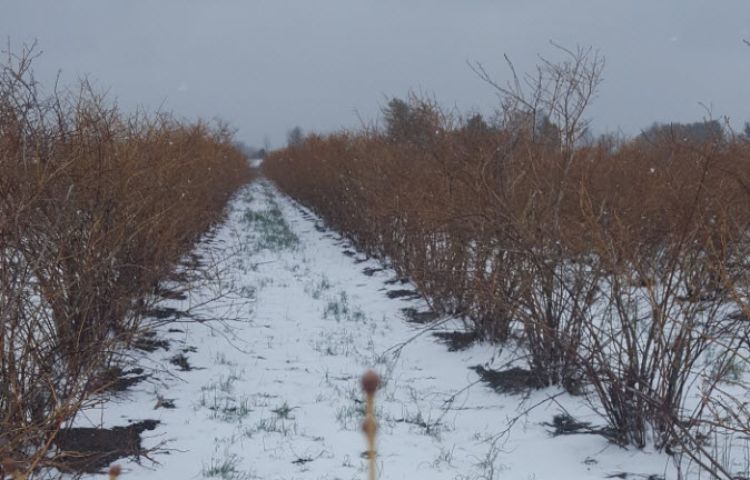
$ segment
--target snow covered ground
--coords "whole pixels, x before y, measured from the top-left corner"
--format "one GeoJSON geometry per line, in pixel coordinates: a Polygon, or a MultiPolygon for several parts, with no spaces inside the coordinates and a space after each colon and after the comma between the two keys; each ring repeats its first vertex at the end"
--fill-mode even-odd
{"type": "Polygon", "coordinates": [[[432,333],[462,329],[460,322],[445,318],[433,325],[408,322],[403,309],[429,310],[421,299],[389,298],[388,291],[412,290],[374,260],[365,260],[334,232],[326,231],[313,215],[276,191],[272,185],[261,180],[246,188],[231,205],[228,220],[196,251],[207,267],[187,299],[162,301],[162,307],[188,311],[198,317],[215,321],[174,323],[159,327],[158,336],[169,340],[170,348],[135,355],[134,361],[153,376],[79,418],[79,426],[113,426],[146,419],[159,420],[156,430],[145,432],[145,446],[156,449],[146,458],[118,462],[124,467],[124,478],[157,479],[220,478],[224,479],[365,478],[365,440],[360,428],[364,408],[358,380],[366,368],[376,368],[385,380],[378,397],[380,479],[540,479],[675,478],[670,458],[660,454],[619,448],[597,435],[551,435],[553,416],[566,412],[579,420],[602,424],[582,397],[572,397],[551,389],[525,394],[498,394],[481,381],[473,367],[504,369],[514,354],[495,345],[475,344],[461,351],[452,351],[432,333]]]}

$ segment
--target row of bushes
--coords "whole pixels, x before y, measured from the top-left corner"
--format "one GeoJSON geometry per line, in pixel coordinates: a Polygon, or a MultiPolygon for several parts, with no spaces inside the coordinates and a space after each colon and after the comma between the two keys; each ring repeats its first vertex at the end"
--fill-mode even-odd
{"type": "Polygon", "coordinates": [[[124,114],[84,83],[75,91],[44,96],[31,73],[32,51],[25,51],[0,66],[0,457],[22,462],[30,470],[43,464],[54,465],[54,435],[107,383],[101,379],[117,360],[117,353],[132,344],[141,326],[144,301],[200,236],[222,217],[225,205],[234,192],[252,177],[246,158],[232,145],[232,133],[225,127],[179,121],[169,115],[124,114]]]}
{"type": "Polygon", "coordinates": [[[642,447],[651,442],[661,449],[686,453],[698,464],[727,479],[734,475],[707,441],[711,436],[750,432],[750,417],[741,405],[747,390],[742,373],[749,357],[748,263],[750,223],[750,142],[720,135],[698,141],[669,134],[669,129],[630,140],[607,138],[586,141],[584,112],[595,92],[602,63],[590,50],[567,51],[564,63],[543,63],[528,92],[517,81],[506,87],[490,82],[503,96],[502,108],[492,126],[476,115],[463,120],[444,113],[433,101],[417,98],[390,101],[384,112],[387,128],[310,137],[268,156],[263,171],[291,196],[315,210],[331,227],[347,234],[365,253],[388,261],[401,275],[410,277],[435,310],[460,316],[484,338],[499,342],[521,341],[532,380],[540,386],[560,385],[571,392],[589,395],[608,423],[607,434],[618,443],[642,447]]]}

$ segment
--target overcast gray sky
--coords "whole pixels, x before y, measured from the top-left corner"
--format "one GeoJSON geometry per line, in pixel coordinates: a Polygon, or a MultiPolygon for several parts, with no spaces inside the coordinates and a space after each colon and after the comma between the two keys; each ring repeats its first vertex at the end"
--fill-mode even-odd
{"type": "Polygon", "coordinates": [[[608,60],[599,97],[590,112],[596,130],[633,133],[655,121],[693,121],[706,116],[700,102],[712,107],[714,116],[728,115],[738,126],[750,118],[750,48],[741,41],[750,38],[750,0],[202,0],[0,0],[0,35],[16,46],[37,39],[43,54],[36,66],[38,78],[49,83],[60,69],[65,83],[87,74],[127,110],[139,105],[152,109],[161,105],[183,117],[220,117],[238,128],[238,139],[260,146],[266,134],[275,147],[285,142],[286,131],[297,124],[307,131],[325,131],[359,126],[359,119],[374,120],[388,96],[404,96],[411,89],[433,94],[442,104],[462,110],[492,111],[496,101],[495,94],[472,73],[465,62],[480,61],[501,81],[509,74],[501,55],[508,54],[520,72],[532,68],[539,54],[555,57],[550,39],[566,46],[589,45],[599,49],[608,60]]]}

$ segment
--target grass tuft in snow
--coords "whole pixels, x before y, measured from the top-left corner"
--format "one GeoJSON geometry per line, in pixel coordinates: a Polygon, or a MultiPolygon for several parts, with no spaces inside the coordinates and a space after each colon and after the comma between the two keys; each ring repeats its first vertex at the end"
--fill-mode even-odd
{"type": "Polygon", "coordinates": [[[341,291],[338,296],[329,299],[323,312],[323,318],[326,319],[332,318],[339,322],[345,321],[350,322],[365,322],[366,316],[360,308],[350,306],[348,295],[345,291],[341,291]]]}
{"type": "Polygon", "coordinates": [[[279,251],[295,248],[299,243],[299,239],[295,233],[290,229],[278,204],[274,198],[272,193],[266,192],[266,201],[268,208],[264,210],[257,211],[248,208],[244,213],[243,220],[255,233],[255,247],[256,251],[264,250],[279,251]]]}
{"type": "Polygon", "coordinates": [[[222,455],[213,455],[208,464],[204,466],[201,473],[204,478],[218,478],[224,480],[249,480],[256,477],[246,472],[239,470],[241,461],[239,456],[225,451],[222,455]]]}

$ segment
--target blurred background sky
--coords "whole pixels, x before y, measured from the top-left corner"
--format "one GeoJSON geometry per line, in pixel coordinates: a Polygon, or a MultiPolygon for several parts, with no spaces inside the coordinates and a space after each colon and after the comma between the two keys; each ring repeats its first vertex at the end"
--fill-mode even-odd
{"type": "Polygon", "coordinates": [[[598,48],[607,62],[598,98],[590,111],[595,133],[618,131],[633,135],[656,121],[697,121],[708,115],[700,103],[710,107],[714,117],[728,116],[739,129],[750,117],[750,48],[741,41],[750,38],[750,0],[184,0],[0,0],[0,37],[15,50],[36,39],[43,53],[34,66],[38,79],[50,87],[59,70],[66,85],[85,75],[127,110],[141,106],[151,110],[162,108],[187,118],[222,118],[238,129],[237,139],[261,147],[266,137],[274,148],[285,144],[287,131],[298,124],[305,132],[354,128],[378,118],[379,110],[391,96],[406,96],[410,89],[432,95],[445,107],[490,114],[497,104],[496,95],[467,67],[467,61],[479,61],[502,82],[510,76],[502,54],[509,55],[519,72],[532,70],[540,54],[553,59],[560,57],[550,40],[572,48],[579,44],[598,48]]]}

